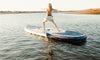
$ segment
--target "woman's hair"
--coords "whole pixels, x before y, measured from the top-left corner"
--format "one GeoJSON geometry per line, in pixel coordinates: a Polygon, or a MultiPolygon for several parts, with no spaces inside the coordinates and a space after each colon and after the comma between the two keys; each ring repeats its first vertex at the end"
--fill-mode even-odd
{"type": "Polygon", "coordinates": [[[48,3],[48,6],[51,10],[52,8],[52,7],[51,3],[48,3]]]}

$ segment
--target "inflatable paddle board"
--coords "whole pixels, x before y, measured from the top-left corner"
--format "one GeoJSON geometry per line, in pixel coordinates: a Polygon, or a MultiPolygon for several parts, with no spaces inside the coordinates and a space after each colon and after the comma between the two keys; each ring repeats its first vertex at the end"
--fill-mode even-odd
{"type": "Polygon", "coordinates": [[[45,29],[45,33],[43,32],[43,28],[41,27],[29,25],[27,25],[24,29],[25,31],[31,33],[31,34],[35,34],[41,36],[43,36],[49,38],[60,40],[73,40],[71,41],[80,40],[86,40],[87,36],[85,34],[73,31],[68,31],[61,29],[60,28],[60,32],[57,32],[57,30],[53,28],[47,28],[45,29]]]}

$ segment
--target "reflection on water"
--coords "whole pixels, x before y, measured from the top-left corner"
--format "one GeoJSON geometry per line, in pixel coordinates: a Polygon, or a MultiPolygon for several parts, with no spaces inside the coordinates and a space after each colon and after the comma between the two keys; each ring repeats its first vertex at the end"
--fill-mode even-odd
{"type": "Polygon", "coordinates": [[[41,36],[35,35],[36,34],[32,34],[26,33],[29,35],[33,37],[35,37],[42,40],[42,42],[44,46],[44,47],[41,48],[41,51],[43,55],[43,58],[47,60],[53,60],[53,54],[54,56],[53,49],[56,49],[54,48],[56,44],[54,41],[54,40],[41,36]]]}
{"type": "Polygon", "coordinates": [[[41,52],[45,53],[43,55],[45,56],[43,57],[49,60],[53,60],[53,54],[54,56],[53,51],[54,47],[54,43],[51,43],[50,39],[49,41],[48,38],[44,38],[46,39],[41,39],[44,45],[45,46],[41,52]]]}

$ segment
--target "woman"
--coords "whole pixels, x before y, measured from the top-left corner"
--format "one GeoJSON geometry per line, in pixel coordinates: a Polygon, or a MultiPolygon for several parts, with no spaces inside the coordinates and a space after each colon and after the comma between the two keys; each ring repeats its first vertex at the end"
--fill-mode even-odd
{"type": "Polygon", "coordinates": [[[50,21],[52,24],[53,22],[53,24],[56,28],[58,31],[59,33],[60,31],[55,23],[53,19],[52,12],[53,11],[61,12],[59,10],[55,9],[53,9],[51,3],[49,3],[47,8],[46,9],[46,14],[47,14],[46,18],[43,22],[43,31],[45,34],[45,22],[50,21]]]}

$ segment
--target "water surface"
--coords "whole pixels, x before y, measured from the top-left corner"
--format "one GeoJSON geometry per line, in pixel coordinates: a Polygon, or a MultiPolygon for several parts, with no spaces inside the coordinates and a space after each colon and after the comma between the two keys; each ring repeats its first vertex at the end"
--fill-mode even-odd
{"type": "MultiPolygon", "coordinates": [[[[24,32],[24,27],[28,24],[42,26],[42,22],[45,16],[45,13],[28,13],[24,14],[5,14],[0,15],[0,60],[100,60],[100,27],[100,15],[82,15],[72,14],[54,13],[53,16],[55,17],[53,17],[55,21],[59,28],[61,28],[67,30],[75,31],[83,33],[87,35],[87,42],[85,42],[85,44],[80,45],[76,45],[65,42],[56,42],[55,40],[51,40],[43,37],[32,35],[31,35],[28,33],[24,32]]],[[[46,27],[52,27],[54,28],[52,24],[49,22],[47,22],[46,25],[46,27]]]]}

